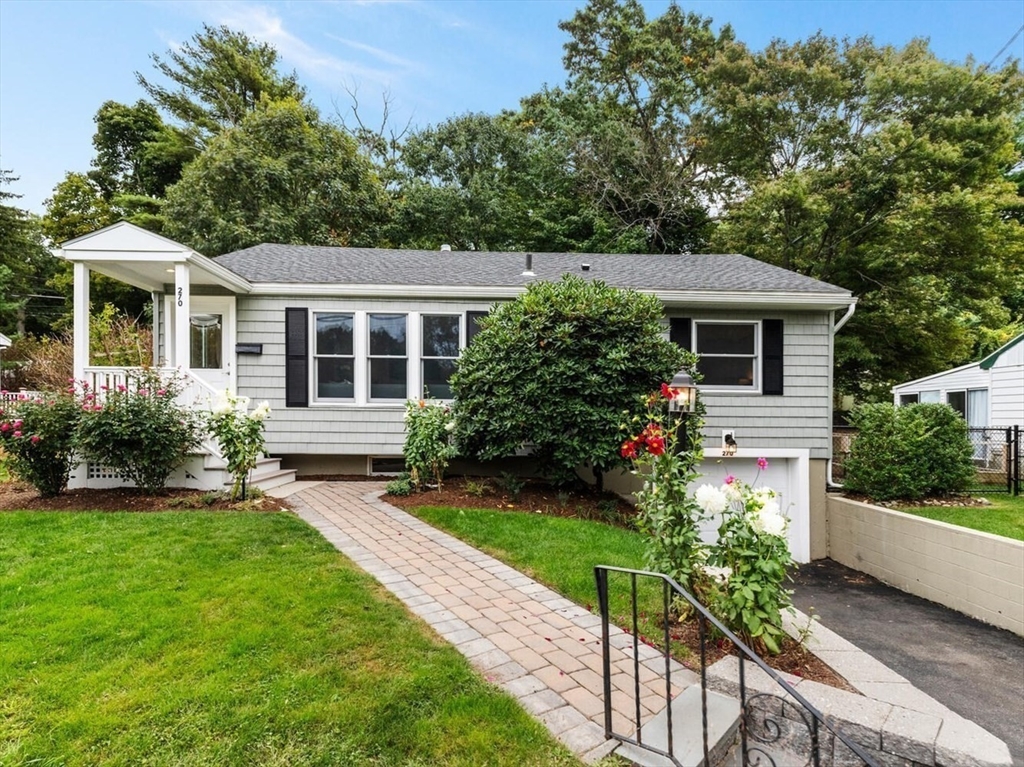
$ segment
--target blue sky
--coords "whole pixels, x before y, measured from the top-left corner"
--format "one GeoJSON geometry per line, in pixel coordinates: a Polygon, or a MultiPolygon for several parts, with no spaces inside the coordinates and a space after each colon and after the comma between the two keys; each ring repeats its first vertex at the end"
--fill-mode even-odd
{"type": "MultiPolygon", "coordinates": [[[[43,201],[68,170],[87,171],[92,154],[93,114],[106,99],[132,103],[144,95],[133,74],[154,72],[148,58],[188,39],[204,24],[226,24],[277,46],[285,69],[294,69],[324,114],[348,110],[347,88],[357,87],[365,121],[379,121],[382,90],[391,92],[396,125],[410,120],[421,127],[460,113],[515,108],[519,98],[564,78],[560,59],[565,36],[556,25],[583,4],[575,0],[335,0],[268,2],[249,0],[178,1],[0,0],[0,166],[21,177],[9,190],[23,195],[19,205],[41,213],[43,201]]],[[[900,45],[915,37],[928,37],[936,53],[944,59],[989,61],[1024,21],[1024,0],[701,0],[679,4],[713,18],[716,26],[731,23],[739,39],[758,49],[774,38],[801,39],[820,29],[837,37],[871,35],[878,41],[900,45]]],[[[645,1],[649,16],[661,14],[668,2],[645,1]]],[[[1024,57],[1024,40],[1021,36],[1004,56],[1024,57]]]]}

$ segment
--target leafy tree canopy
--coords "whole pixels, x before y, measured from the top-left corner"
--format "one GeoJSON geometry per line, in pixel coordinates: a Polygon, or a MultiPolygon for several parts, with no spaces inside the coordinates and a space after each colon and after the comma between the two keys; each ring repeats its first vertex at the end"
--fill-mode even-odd
{"type": "Polygon", "coordinates": [[[579,466],[590,466],[598,477],[610,469],[624,465],[619,450],[624,435],[619,426],[641,411],[643,395],[657,389],[686,364],[692,364],[692,356],[661,336],[662,305],[655,297],[568,275],[559,282],[534,282],[518,299],[499,305],[480,324],[482,329],[461,356],[452,383],[455,400],[456,434],[461,454],[487,460],[510,457],[527,444],[532,446],[532,454],[554,480],[565,483],[573,481],[579,466]]]}
{"type": "Polygon", "coordinates": [[[181,181],[168,190],[164,211],[167,218],[166,233],[210,257],[263,242],[324,245],[373,245],[387,210],[387,197],[369,161],[358,153],[355,140],[335,126],[321,120],[315,109],[293,100],[263,102],[234,128],[224,130],[184,172],[181,181]]]}

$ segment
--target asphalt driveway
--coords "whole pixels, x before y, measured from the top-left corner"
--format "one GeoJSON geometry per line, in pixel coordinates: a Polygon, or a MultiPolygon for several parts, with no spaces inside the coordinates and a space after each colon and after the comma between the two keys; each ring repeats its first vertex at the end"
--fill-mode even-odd
{"type": "Polygon", "coordinates": [[[989,626],[941,606],[882,584],[876,579],[827,559],[803,565],[795,576],[794,603],[801,611],[817,613],[822,623],[902,675],[914,685],[963,717],[974,721],[1007,743],[1016,767],[1024,767],[1024,639],[1008,631],[989,626]]]}

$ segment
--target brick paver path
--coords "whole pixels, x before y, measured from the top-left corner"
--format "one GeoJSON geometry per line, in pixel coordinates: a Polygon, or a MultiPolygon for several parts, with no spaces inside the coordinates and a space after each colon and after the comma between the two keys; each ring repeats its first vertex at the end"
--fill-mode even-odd
{"type": "MultiPolygon", "coordinates": [[[[325,538],[374,577],[459,650],[489,680],[508,691],[559,740],[587,762],[602,758],[617,744],[604,738],[601,632],[600,618],[510,567],[381,500],[382,483],[321,483],[290,497],[299,516],[321,532],[325,538]]],[[[631,734],[635,717],[635,679],[631,636],[612,628],[612,700],[615,731],[631,734]]],[[[656,649],[640,644],[640,703],[643,722],[665,706],[664,658],[656,649]]],[[[673,661],[673,696],[697,679],[695,675],[673,661]]]]}

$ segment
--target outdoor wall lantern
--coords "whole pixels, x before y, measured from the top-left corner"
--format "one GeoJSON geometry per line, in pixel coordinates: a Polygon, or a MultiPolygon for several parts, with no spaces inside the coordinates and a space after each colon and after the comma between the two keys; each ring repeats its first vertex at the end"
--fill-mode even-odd
{"type": "Polygon", "coordinates": [[[669,411],[684,417],[694,411],[697,394],[697,388],[691,376],[684,370],[680,370],[675,375],[669,385],[673,392],[673,396],[669,404],[669,411]]]}
{"type": "Polygon", "coordinates": [[[685,370],[681,370],[675,374],[669,386],[674,394],[669,402],[669,413],[679,418],[676,443],[679,454],[691,450],[687,424],[688,416],[696,410],[697,388],[691,376],[685,370]]]}

